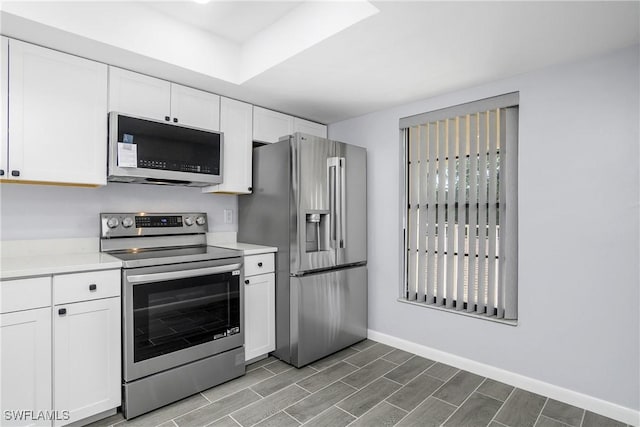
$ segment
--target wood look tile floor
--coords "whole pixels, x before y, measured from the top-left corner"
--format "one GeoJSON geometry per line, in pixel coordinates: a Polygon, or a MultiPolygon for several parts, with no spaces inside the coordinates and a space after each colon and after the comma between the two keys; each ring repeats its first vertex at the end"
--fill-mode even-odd
{"type": "Polygon", "coordinates": [[[120,413],[92,424],[91,427],[117,426],[122,427],[142,426],[151,427],[226,426],[230,427],[271,426],[277,427],[300,426],[359,426],[532,427],[625,427],[622,423],[588,411],[443,364],[370,340],[365,340],[301,369],[297,369],[273,357],[266,358],[248,366],[246,375],[128,421],[124,420],[120,413]]]}

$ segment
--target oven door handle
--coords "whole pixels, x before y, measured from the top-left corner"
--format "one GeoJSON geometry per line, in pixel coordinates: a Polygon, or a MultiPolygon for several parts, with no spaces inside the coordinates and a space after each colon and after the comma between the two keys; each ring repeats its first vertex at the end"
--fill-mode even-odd
{"type": "Polygon", "coordinates": [[[206,275],[232,272],[241,268],[241,264],[233,264],[214,267],[201,268],[195,269],[174,271],[159,273],[144,274],[128,276],[127,281],[132,284],[140,284],[164,281],[180,279],[206,275]]]}

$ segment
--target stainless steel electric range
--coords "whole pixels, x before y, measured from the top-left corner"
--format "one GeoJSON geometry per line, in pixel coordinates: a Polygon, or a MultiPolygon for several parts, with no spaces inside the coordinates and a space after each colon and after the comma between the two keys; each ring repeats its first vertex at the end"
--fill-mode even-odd
{"type": "Polygon", "coordinates": [[[101,225],[101,250],[123,261],[122,279],[123,415],[129,419],[244,374],[244,333],[242,252],[206,245],[207,217],[205,213],[102,213],[100,217],[101,225]]]}

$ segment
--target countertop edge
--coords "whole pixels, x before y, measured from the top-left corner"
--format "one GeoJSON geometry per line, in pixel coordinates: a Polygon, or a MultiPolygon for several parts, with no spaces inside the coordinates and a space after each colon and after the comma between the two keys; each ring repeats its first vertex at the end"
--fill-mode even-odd
{"type": "Polygon", "coordinates": [[[8,280],[51,275],[103,270],[118,269],[122,268],[122,262],[116,258],[103,253],[82,253],[80,254],[64,254],[52,256],[37,256],[3,257],[0,261],[0,280],[8,280]]]}

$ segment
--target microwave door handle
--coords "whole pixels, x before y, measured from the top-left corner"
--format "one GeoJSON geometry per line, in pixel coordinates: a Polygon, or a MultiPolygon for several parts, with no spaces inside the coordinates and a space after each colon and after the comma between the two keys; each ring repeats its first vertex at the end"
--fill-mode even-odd
{"type": "Polygon", "coordinates": [[[167,272],[136,275],[128,276],[127,281],[132,284],[140,284],[164,281],[181,279],[214,274],[218,274],[232,272],[241,268],[241,264],[233,264],[220,266],[186,270],[173,271],[167,272]]]}

